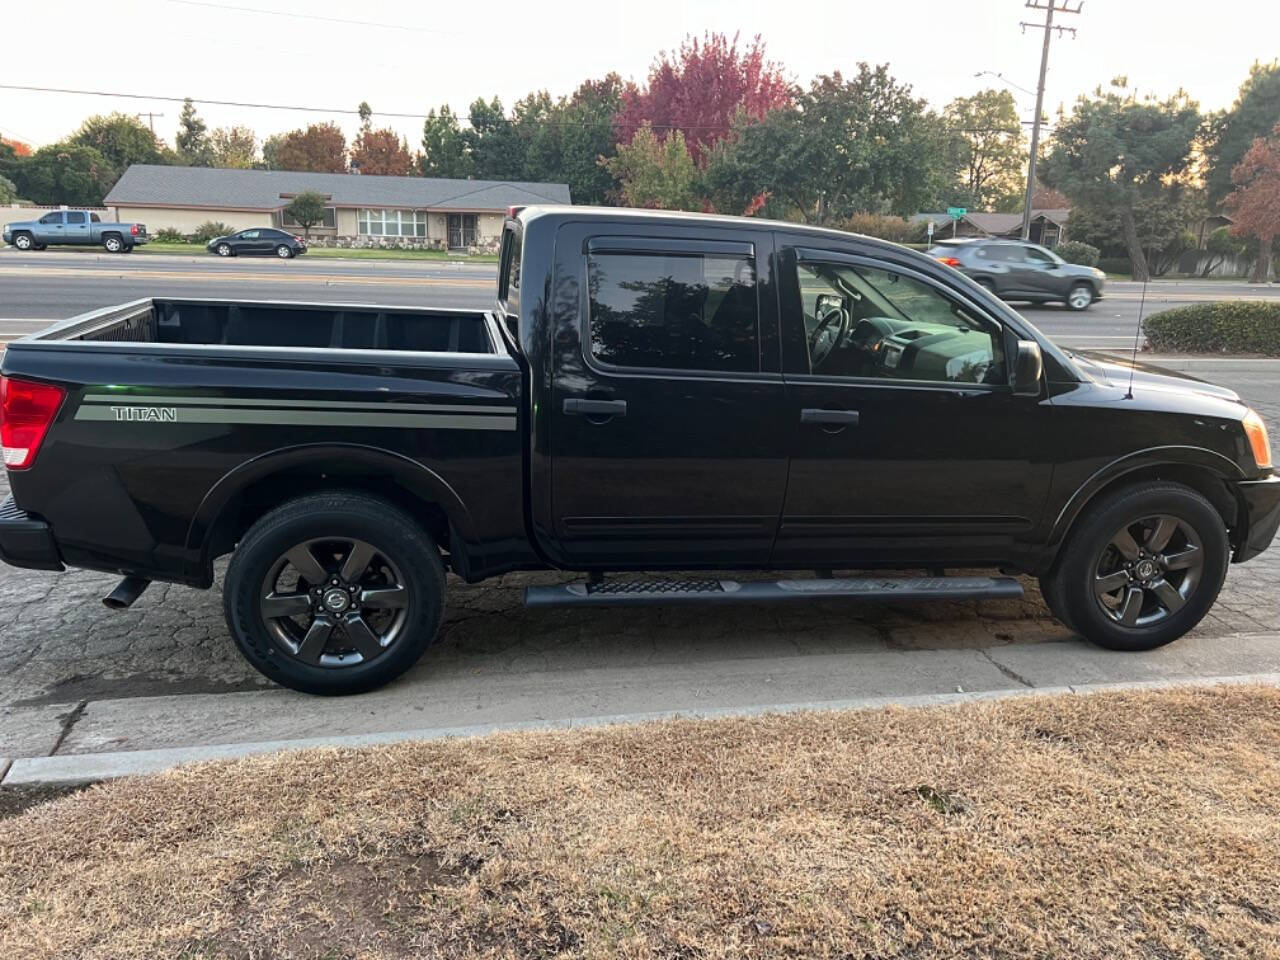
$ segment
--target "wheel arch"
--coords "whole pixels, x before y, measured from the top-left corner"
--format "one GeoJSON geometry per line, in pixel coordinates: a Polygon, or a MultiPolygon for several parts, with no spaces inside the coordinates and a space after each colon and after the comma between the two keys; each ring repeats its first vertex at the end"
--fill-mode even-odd
{"type": "Polygon", "coordinates": [[[389,450],[350,444],[312,444],[274,450],[251,459],[224,475],[205,495],[188,528],[186,552],[198,569],[190,571],[196,579],[212,582],[212,561],[231,550],[241,535],[265,513],[284,502],[309,493],[339,489],[354,490],[378,495],[418,517],[439,545],[454,554],[454,563],[464,562],[468,544],[475,542],[474,526],[464,502],[444,478],[419,462],[389,450]]]}
{"type": "Polygon", "coordinates": [[[1218,512],[1230,531],[1237,525],[1239,502],[1227,482],[1244,478],[1244,473],[1236,463],[1224,455],[1199,447],[1160,447],[1133,453],[1110,463],[1096,472],[1078,488],[1059,513],[1050,532],[1048,543],[1055,555],[1078,520],[1099,498],[1119,489],[1146,481],[1159,480],[1180,483],[1202,494],[1218,512]]]}

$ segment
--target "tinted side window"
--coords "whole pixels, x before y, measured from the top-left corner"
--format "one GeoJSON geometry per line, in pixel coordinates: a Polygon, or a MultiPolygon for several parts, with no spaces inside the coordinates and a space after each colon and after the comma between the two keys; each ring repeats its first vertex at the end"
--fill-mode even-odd
{"type": "Polygon", "coordinates": [[[260,231],[256,230],[247,230],[238,235],[242,239],[258,239],[259,237],[260,231]]]}
{"type": "Polygon", "coordinates": [[[932,285],[887,268],[845,264],[798,263],[797,274],[812,374],[831,376],[1006,385],[1007,381],[1000,330],[932,285]]]}
{"type": "Polygon", "coordinates": [[[607,253],[590,255],[588,265],[590,349],[594,358],[614,366],[692,370],[751,372],[759,370],[758,317],[754,259],[728,255],[607,253]]]}
{"type": "Polygon", "coordinates": [[[90,221],[94,223],[102,223],[101,219],[99,215],[95,213],[90,213],[90,221]]]}
{"type": "Polygon", "coordinates": [[[87,222],[85,213],[83,212],[74,211],[66,213],[66,222],[69,224],[76,224],[81,225],[87,222]]]}
{"type": "Polygon", "coordinates": [[[988,259],[1000,261],[1011,261],[1020,260],[1022,256],[1019,248],[1012,245],[990,245],[982,248],[985,255],[988,259]]]}
{"type": "Polygon", "coordinates": [[[59,224],[63,222],[63,214],[60,212],[52,212],[54,213],[49,213],[40,218],[39,222],[42,224],[59,224]]]}

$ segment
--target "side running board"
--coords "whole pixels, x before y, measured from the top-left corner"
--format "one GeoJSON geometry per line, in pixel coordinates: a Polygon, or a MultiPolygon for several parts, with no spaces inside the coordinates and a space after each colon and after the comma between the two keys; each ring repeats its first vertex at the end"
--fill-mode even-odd
{"type": "Polygon", "coordinates": [[[841,599],[868,601],[966,600],[971,599],[1017,599],[1023,596],[1022,586],[1011,577],[957,577],[889,578],[871,577],[758,581],[694,579],[615,581],[526,587],[525,606],[532,607],[575,606],[619,606],[748,603],[841,599]]]}

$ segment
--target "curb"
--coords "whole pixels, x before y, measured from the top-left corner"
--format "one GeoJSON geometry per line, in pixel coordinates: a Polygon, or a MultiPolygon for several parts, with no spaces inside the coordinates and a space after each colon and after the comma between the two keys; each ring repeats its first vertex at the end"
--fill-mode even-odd
{"type": "MultiPolygon", "coordinates": [[[[1222,372],[1226,371],[1243,372],[1280,372],[1280,358],[1200,357],[1158,356],[1146,355],[1140,352],[1137,359],[1140,364],[1145,364],[1179,372],[1222,372]]],[[[1120,351],[1110,348],[1094,348],[1089,352],[1107,355],[1109,359],[1127,362],[1132,360],[1132,351],[1120,351]]]]}
{"type": "Polygon", "coordinates": [[[1130,691],[1166,690],[1231,685],[1259,685],[1280,687],[1280,672],[1228,676],[1125,682],[1110,682],[1035,688],[1012,688],[980,692],[963,692],[895,697],[874,697],[700,710],[677,710],[597,716],[562,720],[431,728],[358,735],[104,753],[14,759],[5,775],[0,760],[0,787],[81,783],[158,772],[185,764],[218,759],[231,759],[300,749],[364,747],[427,740],[474,737],[499,732],[564,730],[649,722],[678,718],[707,719],[785,714],[807,711],[933,707],[1020,698],[1130,691]]]}

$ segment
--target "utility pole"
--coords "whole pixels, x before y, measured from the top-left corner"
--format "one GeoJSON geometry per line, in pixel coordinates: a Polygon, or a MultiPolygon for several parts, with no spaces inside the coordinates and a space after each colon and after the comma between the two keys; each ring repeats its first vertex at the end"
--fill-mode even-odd
{"type": "Polygon", "coordinates": [[[148,119],[151,132],[154,136],[154,119],[158,117],[162,118],[166,115],[162,113],[143,112],[135,114],[135,115],[140,121],[145,115],[148,119]]]}
{"type": "Polygon", "coordinates": [[[1057,30],[1060,37],[1068,31],[1075,39],[1076,31],[1074,27],[1054,26],[1053,19],[1055,13],[1079,14],[1083,5],[1083,0],[1079,0],[1074,8],[1069,7],[1068,0],[1063,0],[1059,6],[1058,0],[1046,0],[1042,3],[1037,0],[1026,0],[1025,6],[1030,9],[1046,11],[1044,24],[1021,21],[1020,25],[1024,33],[1030,28],[1043,30],[1043,43],[1036,97],[1035,115],[1033,121],[1028,171],[1021,230],[1021,240],[1029,240],[1032,200],[1035,189],[1035,178],[1043,102],[1052,30],[1057,30]]]}

